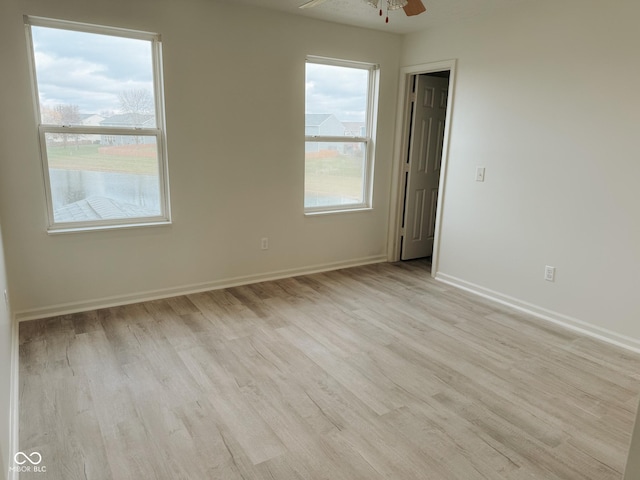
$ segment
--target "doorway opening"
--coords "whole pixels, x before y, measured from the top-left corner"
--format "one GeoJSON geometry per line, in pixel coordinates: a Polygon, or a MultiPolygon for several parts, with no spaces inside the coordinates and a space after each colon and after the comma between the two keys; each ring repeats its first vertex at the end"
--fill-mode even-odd
{"type": "Polygon", "coordinates": [[[396,153],[396,190],[393,198],[396,203],[390,228],[390,261],[424,258],[431,261],[431,275],[436,275],[439,249],[439,237],[443,203],[454,75],[455,71],[455,61],[446,61],[403,69],[401,80],[400,105],[398,122],[400,127],[397,131],[399,149],[396,153]]]}

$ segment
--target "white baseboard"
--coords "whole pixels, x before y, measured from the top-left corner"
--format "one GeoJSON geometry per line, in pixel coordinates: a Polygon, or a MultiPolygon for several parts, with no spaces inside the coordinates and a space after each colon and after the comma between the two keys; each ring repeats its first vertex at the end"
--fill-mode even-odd
{"type": "Polygon", "coordinates": [[[524,301],[500,293],[450,275],[437,272],[434,277],[438,281],[464,290],[482,297],[532,315],[538,318],[561,326],[635,352],[640,354],[640,341],[631,337],[625,336],[569,316],[552,311],[524,301]]]}
{"type": "MultiPolygon", "coordinates": [[[[8,464],[6,468],[13,466],[13,455],[19,451],[19,341],[18,322],[12,314],[11,351],[10,397],[9,428],[10,428],[9,451],[10,456],[7,460],[8,464]]],[[[17,471],[8,471],[7,480],[18,480],[19,475],[17,471]]]]}
{"type": "Polygon", "coordinates": [[[15,317],[19,322],[111,307],[190,294],[279,279],[328,271],[370,264],[387,262],[387,255],[378,255],[358,259],[270,272],[259,274],[235,277],[208,282],[180,286],[162,289],[108,297],[78,302],[69,303],[34,309],[19,311],[15,313],[15,317]]]}

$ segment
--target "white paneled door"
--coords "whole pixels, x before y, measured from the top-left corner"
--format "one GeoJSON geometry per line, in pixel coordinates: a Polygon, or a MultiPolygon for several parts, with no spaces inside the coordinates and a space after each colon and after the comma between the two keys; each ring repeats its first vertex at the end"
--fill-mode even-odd
{"type": "Polygon", "coordinates": [[[431,256],[433,251],[436,214],[448,93],[448,78],[423,74],[415,77],[409,145],[407,160],[407,174],[403,226],[403,236],[401,258],[405,260],[431,256]]]}

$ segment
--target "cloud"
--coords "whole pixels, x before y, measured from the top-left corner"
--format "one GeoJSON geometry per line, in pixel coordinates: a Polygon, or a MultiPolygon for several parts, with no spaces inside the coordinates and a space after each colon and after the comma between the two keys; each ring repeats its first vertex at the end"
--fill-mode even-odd
{"type": "MultiPolygon", "coordinates": [[[[142,40],[44,27],[32,26],[39,97],[43,106],[51,107],[62,104],[77,105],[82,113],[96,113],[119,110],[118,94],[126,90],[141,89],[153,90],[153,78],[151,42],[142,40]]],[[[368,83],[368,70],[362,69],[307,63],[306,98],[306,113],[332,113],[341,121],[365,121],[368,83]]]]}
{"type": "Polygon", "coordinates": [[[153,90],[153,76],[151,50],[151,45],[149,41],[34,26],[32,30],[38,88],[41,104],[50,107],[61,104],[77,105],[82,113],[98,113],[106,110],[115,111],[119,109],[118,93],[133,89],[144,89],[153,90]]]}
{"type": "Polygon", "coordinates": [[[310,63],[307,63],[306,72],[306,113],[333,113],[340,121],[359,121],[364,122],[366,118],[366,113],[368,86],[368,70],[310,63]]]}

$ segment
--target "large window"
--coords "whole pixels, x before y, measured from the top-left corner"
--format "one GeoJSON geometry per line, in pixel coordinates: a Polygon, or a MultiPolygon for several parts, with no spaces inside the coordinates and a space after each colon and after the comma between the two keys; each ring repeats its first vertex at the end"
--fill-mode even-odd
{"type": "Polygon", "coordinates": [[[170,222],[161,71],[161,56],[159,36],[149,33],[38,18],[27,17],[27,30],[31,46],[41,153],[43,166],[50,232],[162,223],[170,222]]]}
{"type": "Polygon", "coordinates": [[[372,188],[374,116],[377,90],[377,69],[375,65],[313,57],[307,59],[306,68],[305,138],[305,191],[304,202],[305,212],[312,213],[349,210],[367,208],[371,206],[372,188]]]}

